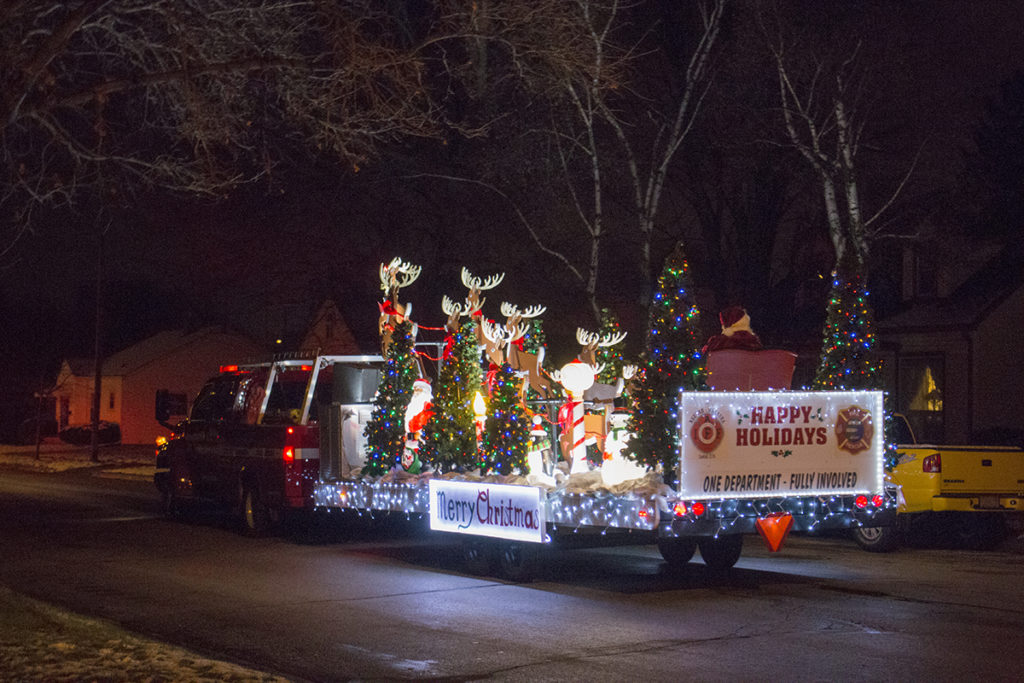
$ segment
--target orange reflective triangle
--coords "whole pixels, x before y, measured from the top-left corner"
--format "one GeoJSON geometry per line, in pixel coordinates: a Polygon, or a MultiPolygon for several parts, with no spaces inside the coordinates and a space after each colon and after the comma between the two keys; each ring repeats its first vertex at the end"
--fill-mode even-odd
{"type": "Polygon", "coordinates": [[[766,517],[758,518],[755,523],[758,531],[765,541],[768,547],[771,552],[777,552],[781,547],[793,524],[793,515],[784,512],[770,514],[766,517]]]}

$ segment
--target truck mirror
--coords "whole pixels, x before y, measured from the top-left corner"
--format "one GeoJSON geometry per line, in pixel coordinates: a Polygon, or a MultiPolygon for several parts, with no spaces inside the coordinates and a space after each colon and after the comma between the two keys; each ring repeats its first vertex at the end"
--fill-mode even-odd
{"type": "Polygon", "coordinates": [[[187,399],[184,394],[176,393],[172,393],[168,390],[164,389],[156,390],[155,411],[155,417],[158,422],[163,423],[167,422],[172,416],[185,416],[187,413],[187,399]]]}

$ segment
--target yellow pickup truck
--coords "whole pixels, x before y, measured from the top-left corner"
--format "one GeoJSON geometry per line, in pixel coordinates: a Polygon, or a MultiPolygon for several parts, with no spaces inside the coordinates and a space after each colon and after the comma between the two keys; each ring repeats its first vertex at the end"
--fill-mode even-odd
{"type": "Polygon", "coordinates": [[[992,549],[1004,541],[1009,530],[1024,527],[1024,450],[1012,447],[990,446],[958,446],[917,444],[905,419],[897,414],[897,435],[906,434],[897,448],[897,463],[891,472],[892,481],[898,488],[897,525],[888,527],[865,527],[854,529],[853,537],[863,549],[874,552],[885,552],[900,546],[907,532],[925,525],[933,532],[944,535],[959,547],[975,549],[992,549]]]}

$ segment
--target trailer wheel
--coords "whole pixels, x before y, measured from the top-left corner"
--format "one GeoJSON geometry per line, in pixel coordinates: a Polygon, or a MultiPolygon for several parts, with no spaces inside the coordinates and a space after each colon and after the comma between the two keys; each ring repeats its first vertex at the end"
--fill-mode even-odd
{"type": "Polygon", "coordinates": [[[855,527],[851,533],[856,543],[866,551],[879,553],[892,551],[902,544],[902,534],[898,526],[887,526],[885,527],[855,527]]]}
{"type": "Polygon", "coordinates": [[[665,537],[657,539],[657,547],[664,560],[671,566],[679,566],[687,564],[692,559],[697,547],[697,541],[692,538],[685,538],[665,537]]]}
{"type": "Polygon", "coordinates": [[[534,543],[505,542],[499,545],[498,556],[498,562],[502,577],[512,582],[529,582],[534,578],[537,561],[537,550],[534,543]]]}
{"type": "Polygon", "coordinates": [[[743,538],[742,534],[729,534],[716,537],[701,538],[698,542],[701,556],[705,564],[711,569],[720,570],[728,569],[734,566],[742,553],[743,538]]]}
{"type": "Polygon", "coordinates": [[[164,517],[171,520],[182,520],[185,516],[184,503],[176,496],[172,487],[166,489],[161,491],[161,511],[164,517]]]}
{"type": "Polygon", "coordinates": [[[258,489],[251,485],[243,487],[241,518],[244,533],[249,536],[257,537],[266,535],[270,528],[270,512],[262,498],[258,489]]]}
{"type": "Polygon", "coordinates": [[[497,558],[492,543],[483,539],[472,537],[463,538],[462,547],[462,558],[466,571],[471,574],[483,576],[493,573],[497,558]]]}

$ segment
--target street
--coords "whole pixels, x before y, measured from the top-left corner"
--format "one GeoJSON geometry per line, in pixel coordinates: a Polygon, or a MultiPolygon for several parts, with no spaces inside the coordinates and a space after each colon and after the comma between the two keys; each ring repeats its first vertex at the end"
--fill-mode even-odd
{"type": "Polygon", "coordinates": [[[696,558],[682,570],[670,570],[652,545],[547,553],[536,581],[519,585],[463,572],[454,540],[430,534],[420,520],[351,518],[316,535],[251,539],[238,534],[223,516],[204,513],[185,523],[160,518],[156,492],[149,482],[101,478],[86,472],[39,474],[0,472],[0,582],[16,591],[83,614],[109,619],[144,635],[299,680],[427,678],[457,680],[667,680],[685,677],[706,680],[864,680],[872,678],[1020,680],[1024,675],[1024,645],[1023,544],[1013,539],[995,552],[910,547],[890,554],[867,554],[846,538],[792,537],[779,553],[769,554],[759,537],[747,537],[740,562],[730,572],[712,573],[696,558]]]}

